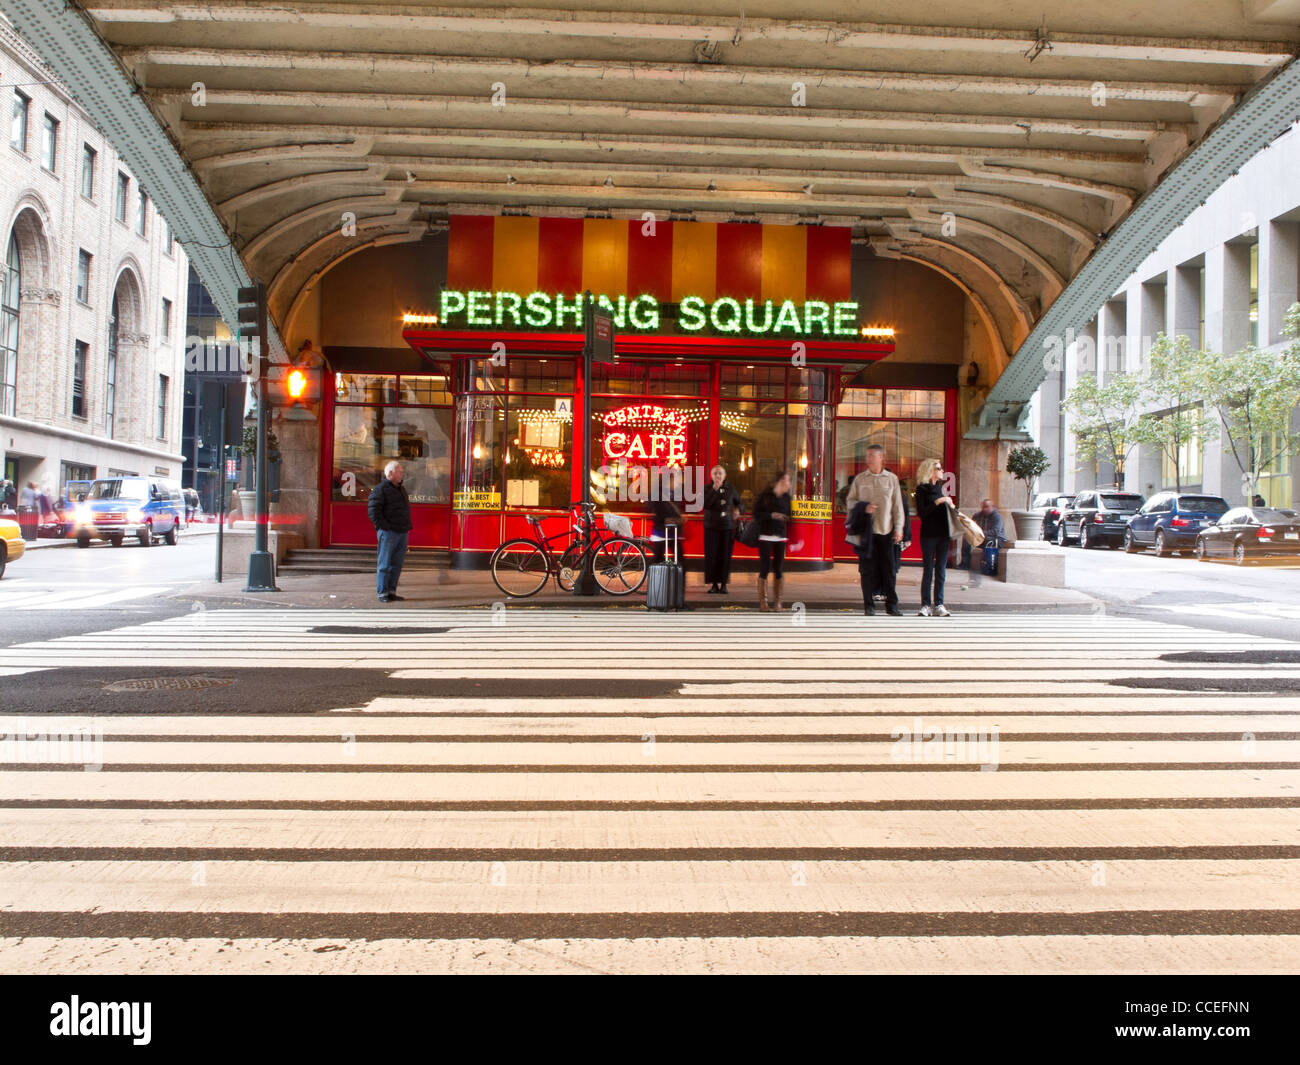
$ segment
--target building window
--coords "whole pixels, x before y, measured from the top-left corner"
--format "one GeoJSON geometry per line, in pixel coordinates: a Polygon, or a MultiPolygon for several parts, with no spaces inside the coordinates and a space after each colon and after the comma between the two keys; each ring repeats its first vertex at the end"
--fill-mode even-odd
{"type": "Polygon", "coordinates": [[[165,439],[167,435],[167,413],[169,378],[165,375],[159,375],[157,417],[157,438],[161,440],[165,439]]]}
{"type": "Polygon", "coordinates": [[[18,350],[21,276],[19,253],[16,237],[12,233],[8,245],[5,267],[0,274],[0,367],[0,414],[14,415],[16,406],[17,351],[18,350]]]}
{"type": "Polygon", "coordinates": [[[112,301],[107,342],[106,361],[105,428],[107,435],[111,438],[114,434],[116,376],[118,352],[119,301],[115,292],[112,301]]]}
{"type": "Polygon", "coordinates": [[[172,318],[172,309],[173,305],[171,300],[164,298],[162,300],[161,323],[161,331],[163,340],[170,340],[171,336],[172,318]]]}
{"type": "Polygon", "coordinates": [[[1248,302],[1250,344],[1257,347],[1259,343],[1259,245],[1257,241],[1250,245],[1249,252],[1249,304],[1248,302]]]}
{"type": "Polygon", "coordinates": [[[92,482],[96,477],[96,467],[87,465],[62,462],[61,467],[61,497],[76,502],[81,494],[88,491],[89,485],[82,486],[76,482],[92,482]],[[75,485],[75,492],[69,489],[70,482],[75,485]]]}
{"type": "Polygon", "coordinates": [[[89,145],[84,143],[83,148],[81,179],[81,194],[88,199],[93,200],[95,191],[97,152],[89,145]]]}
{"type": "Polygon", "coordinates": [[[88,304],[90,291],[90,274],[92,258],[91,254],[83,249],[79,249],[76,286],[76,298],[80,303],[88,304]]]}
{"type": "Polygon", "coordinates": [[[866,468],[866,450],[872,443],[885,446],[885,466],[899,477],[904,493],[910,495],[916,488],[915,477],[921,462],[931,458],[942,462],[944,457],[946,394],[943,390],[888,389],[883,391],[863,388],[848,388],[837,410],[834,470],[836,511],[844,512],[846,498],[854,477],[866,468]]]}
{"type": "Polygon", "coordinates": [[[117,177],[117,185],[115,201],[115,216],[118,221],[125,223],[127,218],[127,211],[129,191],[129,177],[120,171],[117,177]]]}
{"type": "Polygon", "coordinates": [[[171,256],[174,254],[174,248],[175,240],[174,231],[170,222],[165,222],[165,235],[164,254],[171,256]]]}
{"type": "Polygon", "coordinates": [[[1277,508],[1291,508],[1293,504],[1293,494],[1291,470],[1292,456],[1280,450],[1281,446],[1273,433],[1263,433],[1260,439],[1260,452],[1263,462],[1256,490],[1257,494],[1263,497],[1267,506],[1277,508]]]}
{"type": "Polygon", "coordinates": [[[136,224],[137,233],[142,236],[147,235],[149,208],[149,199],[143,189],[138,189],[138,208],[136,224]]]}
{"type": "Polygon", "coordinates": [[[89,345],[81,341],[76,341],[74,347],[74,358],[71,405],[71,412],[73,416],[84,419],[87,415],[86,411],[85,394],[86,368],[88,363],[89,345]]]}
{"type": "Polygon", "coordinates": [[[48,113],[44,115],[42,153],[42,165],[47,171],[54,172],[57,160],[58,131],[59,121],[48,113]]]}
{"type": "Polygon", "coordinates": [[[1185,489],[1189,486],[1200,484],[1202,480],[1202,442],[1198,436],[1182,442],[1179,448],[1176,464],[1167,450],[1161,449],[1162,469],[1162,489],[1171,489],[1178,485],[1185,489]]]}
{"type": "Polygon", "coordinates": [[[11,135],[11,145],[18,150],[25,153],[27,149],[28,131],[28,120],[30,108],[30,97],[15,89],[12,112],[11,135]]]}

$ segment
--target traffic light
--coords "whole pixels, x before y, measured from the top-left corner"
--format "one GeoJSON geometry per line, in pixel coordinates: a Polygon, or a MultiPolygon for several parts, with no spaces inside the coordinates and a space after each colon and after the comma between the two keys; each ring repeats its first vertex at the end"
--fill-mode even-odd
{"type": "Polygon", "coordinates": [[[318,367],[303,364],[269,363],[267,367],[268,402],[271,407],[285,409],[306,408],[320,400],[320,372],[318,367]]]}
{"type": "Polygon", "coordinates": [[[238,309],[237,320],[241,343],[247,344],[246,349],[253,358],[257,359],[266,355],[268,331],[267,322],[266,291],[262,281],[249,286],[241,287],[237,290],[238,309]]]}

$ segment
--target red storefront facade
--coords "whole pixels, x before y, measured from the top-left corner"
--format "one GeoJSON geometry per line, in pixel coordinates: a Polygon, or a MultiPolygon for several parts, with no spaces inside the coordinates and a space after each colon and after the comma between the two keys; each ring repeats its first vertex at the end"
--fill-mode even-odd
{"type": "MultiPolygon", "coordinates": [[[[657,281],[636,221],[603,226],[582,238],[582,268],[561,288],[546,271],[545,225],[536,224],[536,246],[491,233],[490,249],[483,246],[486,218],[452,230],[448,276],[440,307],[424,309],[431,320],[404,328],[402,338],[422,356],[419,371],[330,372],[325,377],[321,448],[322,546],[374,544],[364,501],[389,457],[403,461],[415,515],[411,547],[449,549],[454,567],[481,567],[502,539],[529,534],[527,516],[555,516],[548,531],[559,531],[587,476],[601,508],[630,517],[637,535],[648,535],[650,500],[669,493],[685,516],[686,558],[704,553],[698,505],[712,465],[721,464],[748,506],[780,469],[791,472],[801,548],[789,555],[794,566],[821,567],[855,556],[843,540],[843,499],[852,476],[864,468],[867,444],[884,443],[890,465],[911,489],[919,462],[933,456],[951,470],[957,458],[956,383],[902,367],[882,376],[875,365],[895,350],[879,323],[859,323],[849,293],[847,232],[829,235],[813,227],[713,226],[712,289],[700,269],[700,234],[676,229],[657,281]],[[601,307],[617,319],[616,363],[595,365],[588,392],[581,378],[580,300],[574,280],[602,296],[601,307]],[[591,419],[591,455],[580,455],[582,419],[591,419]],[[536,272],[518,273],[536,255],[536,272]],[[803,238],[803,271],[800,262],[795,237],[803,238]]],[[[737,545],[740,561],[757,553],[737,545]]]]}

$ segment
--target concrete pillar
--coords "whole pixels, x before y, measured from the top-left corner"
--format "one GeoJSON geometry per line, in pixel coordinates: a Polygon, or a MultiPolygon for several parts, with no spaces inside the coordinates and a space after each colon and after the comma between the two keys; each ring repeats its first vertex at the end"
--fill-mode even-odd
{"type": "Polygon", "coordinates": [[[1222,274],[1220,291],[1222,300],[1220,325],[1222,340],[1220,350],[1224,352],[1235,352],[1246,346],[1250,340],[1249,304],[1250,300],[1250,244],[1226,244],[1221,249],[1222,274]]]}
{"type": "Polygon", "coordinates": [[[1169,336],[1186,336],[1195,348],[1200,342],[1200,260],[1181,265],[1170,272],[1167,290],[1166,331],[1169,336]]]}
{"type": "MultiPolygon", "coordinates": [[[[1204,348],[1209,351],[1237,350],[1225,347],[1225,277],[1228,271],[1227,256],[1227,246],[1219,245],[1206,250],[1204,257],[1205,283],[1203,315],[1205,323],[1204,332],[1204,348]]],[[[1244,295],[1240,303],[1244,311],[1246,302],[1244,295]]]]}
{"type": "Polygon", "coordinates": [[[1260,229],[1259,273],[1260,345],[1267,346],[1288,341],[1283,331],[1287,312],[1300,298],[1300,223],[1285,221],[1273,221],[1260,229]]]}
{"type": "MultiPolygon", "coordinates": [[[[1145,365],[1151,349],[1160,333],[1169,334],[1167,323],[1167,274],[1161,274],[1156,278],[1147,281],[1138,286],[1139,314],[1130,317],[1129,351],[1141,357],[1141,365],[1145,365]]],[[[1138,369],[1138,364],[1135,358],[1130,357],[1130,369],[1138,369]]]]}

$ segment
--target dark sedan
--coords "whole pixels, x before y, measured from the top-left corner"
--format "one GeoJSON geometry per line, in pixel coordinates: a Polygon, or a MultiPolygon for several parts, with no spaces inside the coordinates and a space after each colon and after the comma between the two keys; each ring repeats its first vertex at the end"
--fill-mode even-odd
{"type": "Polygon", "coordinates": [[[1216,522],[1198,533],[1194,551],[1198,559],[1231,558],[1240,566],[1249,559],[1271,555],[1287,555],[1300,556],[1300,517],[1292,510],[1249,507],[1240,507],[1227,511],[1216,522]]]}
{"type": "Polygon", "coordinates": [[[1087,549],[1103,545],[1114,547],[1118,545],[1126,530],[1129,519],[1143,505],[1143,497],[1139,494],[1113,490],[1079,492],[1072,507],[1065,510],[1057,528],[1056,542],[1063,547],[1076,539],[1081,548],[1087,549]]]}

